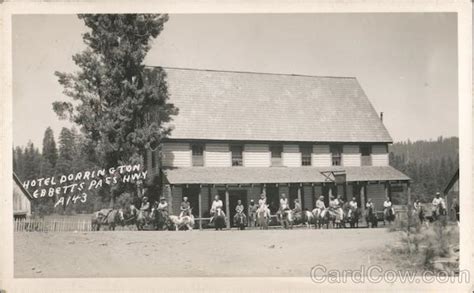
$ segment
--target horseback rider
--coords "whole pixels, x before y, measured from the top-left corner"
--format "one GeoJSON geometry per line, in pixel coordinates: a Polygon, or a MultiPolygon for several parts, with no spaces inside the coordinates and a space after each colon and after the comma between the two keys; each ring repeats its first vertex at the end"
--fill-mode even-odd
{"type": "Polygon", "coordinates": [[[140,208],[140,211],[142,211],[146,222],[148,221],[148,217],[150,208],[150,203],[147,196],[143,196],[140,208]]]}
{"type": "Polygon", "coordinates": [[[266,197],[265,193],[262,193],[258,202],[258,206],[257,213],[260,210],[264,210],[268,217],[270,217],[270,210],[266,202],[266,197]]]}
{"type": "Polygon", "coordinates": [[[436,192],[435,198],[434,198],[432,202],[433,207],[433,211],[435,214],[438,210],[439,211],[439,215],[444,215],[446,208],[446,206],[444,200],[440,195],[440,192],[436,192]]]}
{"type": "Polygon", "coordinates": [[[288,210],[290,210],[288,198],[286,198],[286,194],[284,193],[283,192],[280,196],[279,204],[279,208],[277,214],[281,216],[282,216],[282,214],[288,210]]]}
{"type": "Polygon", "coordinates": [[[234,216],[234,223],[236,223],[238,219],[239,216],[243,216],[244,218],[244,223],[246,219],[246,217],[244,213],[244,206],[241,201],[242,200],[238,200],[237,202],[236,209],[235,207],[236,214],[234,216]]]}
{"type": "Polygon", "coordinates": [[[323,211],[324,210],[326,209],[324,201],[324,196],[319,196],[315,204],[315,207],[312,212],[316,217],[320,216],[323,211]]]}
{"type": "Polygon", "coordinates": [[[392,215],[396,214],[395,213],[393,208],[392,203],[389,196],[387,196],[386,199],[383,204],[384,208],[384,215],[387,216],[389,211],[390,208],[390,210],[392,215]]]}
{"type": "Polygon", "coordinates": [[[349,206],[348,217],[351,217],[352,215],[352,211],[357,209],[358,207],[358,205],[355,197],[352,197],[351,201],[349,202],[349,206]]]}
{"type": "Polygon", "coordinates": [[[299,200],[300,199],[295,199],[294,202],[294,207],[293,211],[296,215],[297,214],[302,212],[302,208],[300,203],[299,200]]]}
{"type": "Polygon", "coordinates": [[[169,206],[165,198],[166,197],[161,197],[157,207],[157,210],[162,212],[164,215],[168,216],[169,210],[169,206]]]}
{"type": "Polygon", "coordinates": [[[330,198],[329,206],[329,210],[331,213],[336,215],[336,219],[339,221],[343,219],[343,213],[342,209],[340,205],[340,201],[338,199],[331,195],[330,198]]]}
{"type": "Polygon", "coordinates": [[[223,203],[221,199],[220,201],[219,195],[215,195],[214,199],[211,206],[210,213],[212,217],[214,217],[216,213],[218,208],[223,209],[223,203]]]}
{"type": "Polygon", "coordinates": [[[374,205],[371,199],[370,198],[367,200],[366,207],[367,209],[371,208],[372,210],[374,209],[374,205]]]}
{"type": "Polygon", "coordinates": [[[257,211],[258,207],[255,203],[253,199],[251,199],[248,208],[249,226],[251,227],[255,226],[256,216],[257,211]]]}
{"type": "Polygon", "coordinates": [[[188,199],[185,195],[185,197],[183,197],[183,201],[181,202],[180,211],[180,218],[184,216],[191,216],[191,207],[189,201],[188,203],[188,199]]]}

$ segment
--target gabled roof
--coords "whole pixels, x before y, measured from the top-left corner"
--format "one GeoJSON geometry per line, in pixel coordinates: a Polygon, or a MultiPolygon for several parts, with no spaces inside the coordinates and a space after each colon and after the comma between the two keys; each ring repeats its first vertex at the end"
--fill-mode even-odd
{"type": "Polygon", "coordinates": [[[356,79],[352,77],[331,77],[279,74],[169,68],[164,68],[167,78],[170,101],[181,110],[172,123],[175,128],[172,132],[170,139],[242,140],[265,141],[320,142],[392,142],[390,135],[356,79]]]}
{"type": "Polygon", "coordinates": [[[449,193],[449,192],[453,186],[459,179],[459,167],[457,170],[446,186],[444,190],[444,193],[445,195],[449,193]]]}
{"type": "Polygon", "coordinates": [[[410,181],[409,177],[390,166],[373,166],[351,167],[333,166],[335,167],[198,167],[182,168],[163,170],[169,183],[172,184],[249,184],[272,183],[320,183],[327,182],[326,177],[320,172],[331,171],[345,171],[346,175],[346,181],[350,182],[359,181],[410,181]]]}
{"type": "Polygon", "coordinates": [[[13,177],[13,179],[15,183],[26,197],[31,201],[33,198],[33,196],[25,189],[20,180],[14,171],[13,173],[12,171],[13,177]]]}

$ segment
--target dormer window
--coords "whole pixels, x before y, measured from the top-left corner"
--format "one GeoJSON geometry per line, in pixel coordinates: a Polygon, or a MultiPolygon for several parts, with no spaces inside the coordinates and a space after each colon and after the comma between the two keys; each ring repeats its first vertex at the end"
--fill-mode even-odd
{"type": "Polygon", "coordinates": [[[311,166],[311,160],[312,150],[312,146],[310,145],[302,145],[300,146],[301,158],[302,162],[301,163],[302,166],[311,166]]]}
{"type": "Polygon", "coordinates": [[[243,164],[243,146],[239,145],[233,145],[232,147],[231,145],[232,161],[232,166],[242,166],[243,164]]]}
{"type": "Polygon", "coordinates": [[[272,145],[271,147],[270,145],[271,157],[271,165],[274,166],[282,166],[282,157],[283,147],[280,145],[272,145]]]}
{"type": "Polygon", "coordinates": [[[192,147],[192,162],[193,166],[204,166],[204,157],[203,159],[204,146],[201,144],[193,144],[192,147]]]}
{"type": "Polygon", "coordinates": [[[342,151],[342,146],[340,145],[331,145],[330,148],[330,150],[332,158],[332,166],[339,166],[341,165],[342,151]]]}

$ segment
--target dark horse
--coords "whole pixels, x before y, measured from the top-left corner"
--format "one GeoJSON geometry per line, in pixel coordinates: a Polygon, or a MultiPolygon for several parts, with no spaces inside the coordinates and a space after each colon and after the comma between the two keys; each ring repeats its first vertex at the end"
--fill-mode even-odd
{"type": "Polygon", "coordinates": [[[366,217],[367,227],[373,227],[371,228],[377,227],[378,223],[378,220],[374,210],[373,207],[368,207],[366,213],[366,217]]]}
{"type": "Polygon", "coordinates": [[[222,230],[226,225],[225,219],[225,215],[221,208],[217,208],[215,214],[212,219],[211,221],[214,222],[215,230],[222,230]]]}
{"type": "Polygon", "coordinates": [[[99,231],[101,226],[106,224],[109,228],[109,230],[115,230],[115,227],[123,223],[124,218],[122,210],[112,209],[102,209],[102,210],[95,212],[92,216],[91,222],[91,226],[93,231],[99,231]]]}
{"type": "Polygon", "coordinates": [[[395,215],[393,211],[393,208],[389,207],[390,208],[385,208],[384,213],[384,226],[387,221],[389,225],[390,224],[395,220],[395,215]]]}
{"type": "Polygon", "coordinates": [[[351,228],[358,228],[359,221],[361,214],[361,212],[359,208],[355,207],[354,208],[350,208],[350,213],[348,213],[347,221],[350,225],[351,228]]]}
{"type": "Polygon", "coordinates": [[[241,213],[236,213],[235,217],[234,218],[234,225],[240,229],[238,230],[245,230],[246,224],[247,226],[246,219],[246,218],[243,212],[241,213]]]}
{"type": "Polygon", "coordinates": [[[442,219],[446,214],[446,210],[439,204],[436,208],[433,209],[432,214],[432,221],[434,221],[442,219]]]}
{"type": "Polygon", "coordinates": [[[281,224],[283,228],[288,229],[292,229],[293,227],[294,216],[292,211],[289,209],[285,210],[284,209],[281,213],[281,224]]]}
{"type": "Polygon", "coordinates": [[[152,223],[155,230],[168,230],[170,229],[172,225],[170,219],[168,215],[165,211],[156,209],[152,209],[151,213],[150,214],[150,222],[152,223]]]}

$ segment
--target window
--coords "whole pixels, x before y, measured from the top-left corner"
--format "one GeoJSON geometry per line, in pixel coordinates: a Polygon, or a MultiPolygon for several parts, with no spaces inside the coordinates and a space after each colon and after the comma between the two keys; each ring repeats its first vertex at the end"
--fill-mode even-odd
{"type": "Polygon", "coordinates": [[[271,162],[272,166],[282,166],[282,157],[283,147],[280,145],[272,145],[271,147],[270,145],[271,157],[271,162]]]}
{"type": "Polygon", "coordinates": [[[240,145],[233,145],[235,146],[231,146],[232,160],[232,166],[242,166],[243,164],[243,147],[240,145]]]}
{"type": "Polygon", "coordinates": [[[362,145],[360,146],[361,158],[361,165],[364,166],[370,166],[371,164],[371,146],[369,145],[362,145]]]}
{"type": "Polygon", "coordinates": [[[330,151],[332,155],[332,165],[335,166],[340,166],[341,164],[342,150],[342,146],[338,145],[333,145],[331,146],[330,147],[330,151]]]}
{"type": "Polygon", "coordinates": [[[302,166],[311,166],[311,162],[312,146],[310,145],[301,145],[300,148],[301,155],[302,161],[302,166]]]}
{"type": "Polygon", "coordinates": [[[203,154],[204,150],[204,146],[201,144],[196,144],[192,145],[192,160],[193,166],[203,166],[204,164],[203,154]]]}

